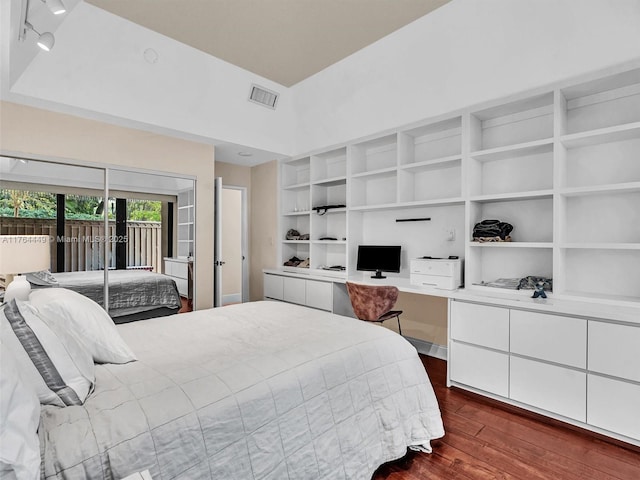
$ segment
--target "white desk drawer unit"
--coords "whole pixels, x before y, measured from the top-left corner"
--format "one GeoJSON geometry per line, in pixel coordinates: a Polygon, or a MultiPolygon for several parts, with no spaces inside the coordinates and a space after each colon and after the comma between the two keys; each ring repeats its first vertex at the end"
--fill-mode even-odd
{"type": "Polygon", "coordinates": [[[449,383],[527,408],[640,446],[640,355],[637,350],[640,343],[640,324],[618,323],[604,319],[587,319],[574,316],[544,313],[537,311],[476,303],[452,299],[450,303],[449,332],[449,383]]]}
{"type": "Polygon", "coordinates": [[[431,259],[417,258],[410,261],[410,283],[413,285],[432,287],[449,290],[455,290],[462,285],[462,261],[459,259],[431,259]]]}
{"type": "Polygon", "coordinates": [[[333,283],[328,281],[327,282],[288,276],[277,275],[265,273],[263,276],[264,292],[264,298],[278,300],[307,306],[323,310],[333,311],[333,283]]]}

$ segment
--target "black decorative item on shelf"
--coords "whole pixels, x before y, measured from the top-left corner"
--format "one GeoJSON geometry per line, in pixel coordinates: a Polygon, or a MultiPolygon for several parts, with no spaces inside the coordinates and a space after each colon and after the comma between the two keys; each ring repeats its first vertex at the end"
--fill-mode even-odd
{"type": "Polygon", "coordinates": [[[474,227],[472,236],[474,241],[484,242],[499,241],[511,241],[510,233],[512,232],[513,228],[511,224],[497,220],[490,219],[488,220],[483,220],[475,225],[474,227]]]}
{"type": "Polygon", "coordinates": [[[313,209],[318,215],[322,215],[326,214],[328,210],[342,208],[346,208],[346,205],[342,204],[335,204],[331,205],[325,205],[313,207],[313,209]]]}
{"type": "Polygon", "coordinates": [[[394,221],[398,222],[410,222],[425,221],[429,221],[432,219],[429,217],[425,217],[421,218],[415,218],[397,219],[394,221]]]}

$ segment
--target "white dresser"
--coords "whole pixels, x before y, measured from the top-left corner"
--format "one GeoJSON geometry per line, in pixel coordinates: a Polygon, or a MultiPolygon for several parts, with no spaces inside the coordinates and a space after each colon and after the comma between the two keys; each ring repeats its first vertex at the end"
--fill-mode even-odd
{"type": "Polygon", "coordinates": [[[449,324],[449,384],[520,406],[640,446],[640,355],[637,350],[640,343],[640,323],[616,317],[614,306],[610,316],[600,309],[587,314],[551,313],[527,309],[526,301],[521,307],[492,305],[451,299],[450,303],[449,324]]]}

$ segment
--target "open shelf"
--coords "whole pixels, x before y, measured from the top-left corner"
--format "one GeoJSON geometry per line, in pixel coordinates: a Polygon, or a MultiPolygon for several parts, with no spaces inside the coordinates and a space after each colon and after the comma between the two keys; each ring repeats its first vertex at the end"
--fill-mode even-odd
{"type": "Polygon", "coordinates": [[[553,129],[553,91],[509,103],[497,105],[471,114],[471,138],[470,146],[471,151],[487,150],[552,138],[554,134],[553,129]]]}
{"type": "Polygon", "coordinates": [[[564,234],[561,239],[567,243],[602,243],[617,244],[640,243],[640,191],[627,192],[614,192],[598,195],[571,196],[564,199],[564,234]],[[616,211],[616,216],[610,213],[616,211]]]}
{"type": "Polygon", "coordinates": [[[310,184],[310,158],[305,156],[304,158],[283,162],[281,166],[281,188],[294,187],[300,185],[310,184]]]}
{"type": "Polygon", "coordinates": [[[405,166],[398,171],[399,191],[399,202],[425,201],[445,198],[460,197],[462,188],[461,179],[462,163],[461,158],[450,157],[445,161],[429,161],[418,164],[405,166]]]}
{"type": "Polygon", "coordinates": [[[346,178],[347,172],[347,148],[343,147],[338,149],[312,156],[311,159],[311,183],[317,183],[329,181],[338,178],[346,178]]]}
{"type": "Polygon", "coordinates": [[[470,195],[492,195],[549,190],[553,188],[553,140],[546,139],[544,140],[480,151],[471,154],[469,165],[470,178],[469,178],[470,195]]]}
{"type": "Polygon", "coordinates": [[[627,301],[632,300],[636,302],[640,302],[640,250],[594,249],[562,249],[563,261],[565,265],[565,283],[563,293],[568,292],[583,297],[594,297],[627,301]]]}
{"type": "Polygon", "coordinates": [[[365,173],[397,166],[397,135],[393,134],[384,137],[357,144],[352,147],[351,174],[365,173]]]}
{"type": "Polygon", "coordinates": [[[401,165],[409,165],[415,163],[421,163],[432,160],[442,158],[461,155],[461,116],[450,119],[422,126],[401,132],[398,137],[399,151],[399,159],[401,165]]]}
{"type": "Polygon", "coordinates": [[[566,116],[566,134],[572,134],[593,131],[640,122],[640,68],[608,77],[579,84],[561,90],[566,116]]]}

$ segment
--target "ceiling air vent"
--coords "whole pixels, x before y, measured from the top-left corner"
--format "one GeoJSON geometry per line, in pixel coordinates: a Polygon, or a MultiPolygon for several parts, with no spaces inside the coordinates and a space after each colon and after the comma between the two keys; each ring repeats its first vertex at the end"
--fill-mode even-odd
{"type": "Polygon", "coordinates": [[[275,109],[279,95],[277,93],[254,84],[252,84],[249,99],[249,101],[274,109],[275,109]]]}

